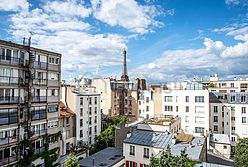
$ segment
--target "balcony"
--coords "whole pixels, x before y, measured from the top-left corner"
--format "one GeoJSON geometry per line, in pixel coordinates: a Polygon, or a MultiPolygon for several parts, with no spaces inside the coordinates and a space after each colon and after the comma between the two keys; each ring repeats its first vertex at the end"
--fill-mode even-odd
{"type": "Polygon", "coordinates": [[[44,146],[40,148],[36,148],[34,151],[34,155],[35,154],[45,151],[45,146],[44,146]]]}
{"type": "Polygon", "coordinates": [[[19,78],[17,77],[4,76],[0,76],[0,84],[9,85],[18,84],[19,82],[19,78]]]}
{"type": "Polygon", "coordinates": [[[47,63],[45,62],[40,62],[37,61],[33,62],[32,66],[37,69],[47,69],[47,63]]]}
{"type": "Polygon", "coordinates": [[[4,138],[0,138],[0,145],[11,144],[9,143],[17,142],[17,136],[9,136],[11,137],[4,138]]]}
{"type": "Polygon", "coordinates": [[[0,166],[4,166],[5,165],[10,164],[18,160],[18,156],[16,154],[15,156],[11,156],[3,159],[1,157],[0,162],[0,166]]]}
{"type": "Polygon", "coordinates": [[[19,58],[13,57],[6,56],[8,57],[6,57],[2,55],[0,55],[0,64],[9,65],[19,65],[19,58]]]}
{"type": "Polygon", "coordinates": [[[47,84],[46,79],[33,79],[33,84],[36,85],[42,85],[40,86],[45,85],[47,84]]]}
{"type": "Polygon", "coordinates": [[[34,96],[36,97],[32,97],[32,102],[46,102],[47,100],[46,96],[34,96]]]}
{"type": "Polygon", "coordinates": [[[6,96],[0,96],[0,104],[14,104],[18,103],[18,97],[16,96],[12,97],[6,96]]]}
{"type": "Polygon", "coordinates": [[[33,138],[44,135],[48,132],[47,131],[46,129],[41,129],[43,130],[38,130],[34,131],[31,137],[32,138],[33,138]]]}

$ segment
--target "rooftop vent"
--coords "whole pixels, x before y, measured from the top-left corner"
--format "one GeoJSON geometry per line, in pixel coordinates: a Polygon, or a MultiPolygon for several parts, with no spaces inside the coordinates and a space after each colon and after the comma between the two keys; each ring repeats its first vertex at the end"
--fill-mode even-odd
{"type": "Polygon", "coordinates": [[[99,166],[107,166],[107,163],[100,163],[99,166]]]}

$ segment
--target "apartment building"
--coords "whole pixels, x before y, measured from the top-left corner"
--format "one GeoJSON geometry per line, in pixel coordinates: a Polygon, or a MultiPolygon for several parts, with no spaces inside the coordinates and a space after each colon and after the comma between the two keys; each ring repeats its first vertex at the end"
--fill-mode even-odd
{"type": "MultiPolygon", "coordinates": [[[[56,149],[56,154],[50,156],[54,156],[58,155],[58,161],[59,159],[58,143],[59,139],[55,134],[58,134],[59,130],[58,120],[59,116],[59,104],[60,98],[59,94],[61,73],[61,54],[56,53],[36,48],[30,47],[31,39],[29,39],[29,45],[24,44],[22,45],[0,40],[0,121],[0,166],[14,165],[21,160],[25,163],[34,155],[38,155],[45,150],[45,140],[44,136],[48,136],[49,150],[56,149]],[[53,122],[55,126],[48,126],[53,122]],[[27,144],[31,142],[31,146],[27,144]]],[[[32,162],[35,165],[44,164],[44,158],[37,156],[39,158],[32,162]]]]}
{"type": "Polygon", "coordinates": [[[238,140],[239,139],[248,137],[247,125],[248,121],[247,111],[248,105],[248,93],[246,92],[223,93],[222,93],[217,92],[215,93],[210,93],[210,129],[212,133],[227,134],[229,135],[232,146],[235,145],[238,140]]]}
{"type": "Polygon", "coordinates": [[[170,89],[164,90],[162,92],[162,99],[163,97],[162,106],[162,114],[166,117],[174,117],[178,116],[181,117],[181,127],[184,133],[191,134],[206,135],[209,130],[209,94],[208,90],[204,90],[202,86],[198,84],[191,83],[183,87],[174,87],[174,89],[170,89]]]}
{"type": "Polygon", "coordinates": [[[89,146],[95,143],[95,137],[100,134],[101,130],[101,121],[100,100],[100,94],[96,92],[94,87],[90,86],[78,85],[63,85],[62,88],[62,101],[64,101],[71,110],[75,113],[76,117],[76,143],[82,142],[89,146]]]}
{"type": "Polygon", "coordinates": [[[248,92],[248,77],[244,78],[246,79],[234,77],[233,80],[219,80],[218,76],[216,73],[214,76],[210,76],[210,80],[201,83],[209,85],[208,90],[211,92],[230,93],[235,92],[248,92]]]}
{"type": "Polygon", "coordinates": [[[138,111],[139,117],[139,118],[143,118],[148,119],[154,117],[154,94],[153,90],[149,89],[150,90],[140,90],[139,92],[138,103],[138,107],[139,113],[138,111]]]}

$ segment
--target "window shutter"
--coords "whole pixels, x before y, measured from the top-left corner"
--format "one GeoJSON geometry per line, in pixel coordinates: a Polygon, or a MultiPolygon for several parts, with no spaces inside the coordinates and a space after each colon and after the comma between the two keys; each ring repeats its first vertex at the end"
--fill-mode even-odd
{"type": "Polygon", "coordinates": [[[129,162],[130,161],[126,160],[126,167],[129,167],[129,162]]]}
{"type": "Polygon", "coordinates": [[[134,167],[137,167],[137,163],[135,161],[134,163],[134,167]]]}
{"type": "Polygon", "coordinates": [[[143,164],[140,164],[140,167],[143,167],[143,164]]]}

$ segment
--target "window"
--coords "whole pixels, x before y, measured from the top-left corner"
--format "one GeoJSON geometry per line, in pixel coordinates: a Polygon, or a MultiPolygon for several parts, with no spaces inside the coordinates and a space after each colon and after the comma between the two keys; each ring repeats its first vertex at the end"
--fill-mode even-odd
{"type": "Polygon", "coordinates": [[[215,125],[214,127],[214,131],[218,131],[218,126],[215,125]]]}
{"type": "Polygon", "coordinates": [[[204,133],[204,127],[195,127],[195,133],[204,133]]]}
{"type": "Polygon", "coordinates": [[[130,155],[136,156],[135,155],[135,146],[130,145],[130,155]]]}
{"type": "Polygon", "coordinates": [[[224,117],[224,112],[222,112],[222,117],[224,117]]]}
{"type": "Polygon", "coordinates": [[[189,112],[189,106],[186,106],[186,108],[185,112],[189,112]]]}
{"type": "Polygon", "coordinates": [[[165,111],[173,111],[173,106],[165,106],[165,111]]]}
{"type": "Polygon", "coordinates": [[[242,107],[242,114],[245,114],[246,112],[246,107],[242,107]]]}
{"type": "Polygon", "coordinates": [[[95,104],[97,104],[97,98],[96,96],[94,102],[95,100],[95,104]]]}
{"type": "Polygon", "coordinates": [[[234,142],[236,141],[236,138],[234,137],[231,138],[233,143],[234,142]]]}
{"type": "Polygon", "coordinates": [[[178,106],[176,106],[176,112],[178,112],[178,106]]]}
{"type": "Polygon", "coordinates": [[[205,112],[205,107],[203,106],[195,106],[195,113],[200,113],[204,114],[205,112]]]}
{"type": "Polygon", "coordinates": [[[141,110],[139,108],[139,114],[141,114],[141,110]]]}
{"type": "Polygon", "coordinates": [[[48,111],[49,113],[53,112],[57,112],[58,110],[58,105],[49,105],[48,107],[48,111]]]}
{"type": "Polygon", "coordinates": [[[55,96],[55,89],[52,89],[51,92],[51,96],[55,96]]]}
{"type": "Polygon", "coordinates": [[[189,102],[189,96],[186,96],[185,98],[185,102],[189,102]]]}
{"type": "Polygon", "coordinates": [[[94,129],[95,135],[97,132],[97,126],[95,126],[94,129]]]}
{"type": "Polygon", "coordinates": [[[234,122],[235,122],[235,117],[231,117],[231,121],[234,122]]]}
{"type": "Polygon", "coordinates": [[[235,107],[231,107],[231,111],[234,112],[235,111],[235,107]]]}
{"type": "Polygon", "coordinates": [[[80,105],[83,105],[83,98],[80,98],[80,105]]]}
{"type": "Polygon", "coordinates": [[[146,106],[146,110],[148,113],[149,109],[149,106],[146,106]]]}
{"type": "Polygon", "coordinates": [[[146,103],[149,103],[149,97],[146,97],[146,103]]]}
{"type": "Polygon", "coordinates": [[[222,127],[224,127],[224,122],[222,122],[222,127]]]}
{"type": "Polygon", "coordinates": [[[55,64],[59,64],[59,58],[56,58],[55,60],[55,64]]]}
{"type": "Polygon", "coordinates": [[[149,158],[149,148],[144,148],[144,158],[149,158]]]}
{"type": "Polygon", "coordinates": [[[236,129],[235,127],[231,127],[231,128],[234,132],[236,129]]]}
{"type": "Polygon", "coordinates": [[[66,124],[69,124],[70,122],[70,117],[66,117],[66,124]]]}
{"type": "Polygon", "coordinates": [[[214,117],[214,122],[218,122],[218,116],[214,116],[213,119],[214,117]]]}
{"type": "Polygon", "coordinates": [[[141,101],[139,101],[139,105],[141,105],[141,101]]]}
{"type": "Polygon", "coordinates": [[[199,102],[203,103],[204,101],[204,96],[195,96],[195,102],[199,102]]]}
{"type": "Polygon", "coordinates": [[[246,102],[246,96],[241,96],[241,102],[246,102]]]}
{"type": "Polygon", "coordinates": [[[164,98],[165,102],[172,102],[172,96],[165,96],[164,98]]]}
{"type": "Polygon", "coordinates": [[[48,121],[48,128],[58,127],[58,121],[48,121]]]}
{"type": "Polygon", "coordinates": [[[89,117],[89,122],[90,126],[92,123],[92,119],[93,118],[89,117]]]}
{"type": "Polygon", "coordinates": [[[229,84],[232,86],[230,87],[234,87],[234,83],[229,84]]]}
{"type": "Polygon", "coordinates": [[[246,117],[242,117],[242,123],[246,123],[246,117]]]}
{"type": "Polygon", "coordinates": [[[95,120],[94,123],[97,123],[97,116],[95,116],[95,120]]]}
{"type": "Polygon", "coordinates": [[[218,106],[214,106],[214,113],[218,113],[218,106]]]}
{"type": "Polygon", "coordinates": [[[235,102],[235,96],[231,96],[231,102],[235,102]]]}
{"type": "Polygon", "coordinates": [[[82,118],[83,114],[83,108],[80,108],[80,115],[82,118]]]}
{"type": "Polygon", "coordinates": [[[66,137],[67,139],[70,138],[70,130],[66,130],[66,137]]]}
{"type": "Polygon", "coordinates": [[[83,119],[80,119],[80,127],[83,127],[83,119]]]}
{"type": "Polygon", "coordinates": [[[49,57],[49,64],[54,64],[58,65],[59,63],[59,58],[49,57]]]}
{"type": "Polygon", "coordinates": [[[90,106],[92,103],[92,98],[90,96],[89,101],[90,106]]]}
{"type": "Polygon", "coordinates": [[[95,112],[93,113],[97,114],[97,107],[95,107],[95,112]]]}
{"type": "Polygon", "coordinates": [[[185,116],[185,122],[188,123],[189,123],[189,116],[185,116]]]}
{"type": "Polygon", "coordinates": [[[80,136],[82,139],[83,135],[83,130],[80,130],[80,136]]]}
{"type": "Polygon", "coordinates": [[[225,145],[224,144],[223,149],[227,149],[227,146],[225,145]]]}
{"type": "Polygon", "coordinates": [[[222,111],[224,111],[225,107],[226,106],[222,106],[222,111]]]}
{"type": "Polygon", "coordinates": [[[178,102],[178,96],[176,96],[176,102],[178,102]]]}

